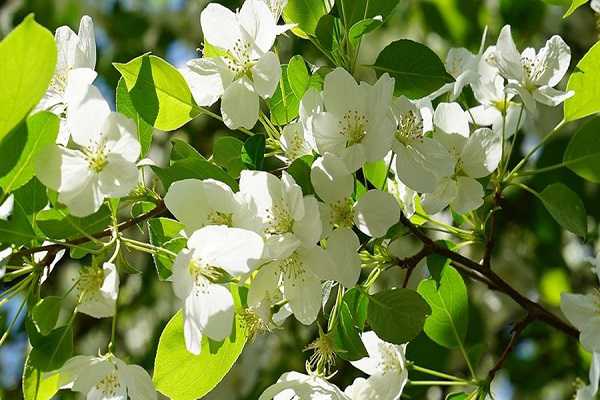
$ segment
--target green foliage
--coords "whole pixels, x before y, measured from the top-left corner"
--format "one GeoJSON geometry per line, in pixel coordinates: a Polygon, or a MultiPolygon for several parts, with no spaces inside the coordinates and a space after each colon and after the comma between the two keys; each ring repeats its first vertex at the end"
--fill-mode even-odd
{"type": "Polygon", "coordinates": [[[388,166],[384,160],[380,160],[375,162],[367,163],[363,166],[363,172],[370,183],[374,185],[374,187],[379,189],[383,188],[387,179],[388,166]]]}
{"type": "Polygon", "coordinates": [[[336,353],[342,358],[349,361],[358,360],[369,355],[368,354],[360,337],[360,333],[364,328],[365,321],[367,317],[368,297],[355,288],[354,288],[345,293],[340,304],[336,311],[335,315],[332,314],[333,319],[330,324],[330,329],[328,335],[333,341],[336,353]]]}
{"type": "Polygon", "coordinates": [[[304,195],[314,194],[314,189],[310,177],[311,166],[314,160],[314,157],[310,155],[305,155],[293,161],[288,168],[287,171],[294,179],[297,184],[301,187],[304,195]]]}
{"type": "Polygon", "coordinates": [[[561,183],[555,183],[546,187],[539,195],[539,197],[545,207],[555,220],[564,228],[584,238],[587,236],[587,216],[583,202],[577,194],[565,185],[561,183]]]}
{"type": "Polygon", "coordinates": [[[244,164],[247,169],[256,170],[261,170],[263,169],[266,144],[266,139],[264,135],[260,134],[257,134],[252,136],[245,141],[243,146],[241,150],[241,160],[244,164]]]}
{"type": "Polygon", "coordinates": [[[57,296],[49,296],[42,299],[33,307],[31,315],[32,316],[32,320],[39,332],[44,336],[49,334],[56,325],[61,307],[62,298],[57,296]]]}
{"type": "Polygon", "coordinates": [[[0,86],[2,95],[0,99],[0,139],[4,138],[27,114],[40,100],[47,89],[54,72],[56,63],[56,46],[52,34],[36,22],[31,13],[11,32],[0,43],[0,86]]]}
{"type": "Polygon", "coordinates": [[[60,368],[73,354],[73,332],[71,326],[64,326],[54,329],[44,336],[30,332],[30,340],[32,349],[29,355],[29,360],[33,367],[45,372],[53,371],[60,368]]]}
{"type": "Polygon", "coordinates": [[[563,17],[565,17],[565,18],[569,16],[574,12],[580,7],[589,2],[587,1],[589,0],[572,0],[569,8],[565,13],[563,17]]]}
{"type": "Polygon", "coordinates": [[[274,94],[268,101],[270,112],[271,121],[277,125],[285,125],[298,116],[300,102],[309,85],[310,76],[305,63],[301,56],[294,56],[287,65],[281,65],[281,78],[278,86],[274,94]]]}
{"type": "Polygon", "coordinates": [[[115,67],[122,75],[128,91],[130,101],[143,120],[153,127],[165,131],[172,131],[182,126],[200,113],[200,111],[194,102],[189,88],[182,75],[172,66],[167,62],[156,56],[145,54],[126,63],[114,63],[115,67]]]}
{"type": "Polygon", "coordinates": [[[68,212],[66,208],[54,208],[43,210],[38,213],[35,221],[41,231],[50,238],[55,239],[70,239],[101,231],[109,225],[111,221],[111,212],[107,206],[103,205],[97,212],[89,216],[81,218],[72,216],[68,212]]]}
{"type": "Polygon", "coordinates": [[[585,56],[578,62],[574,72],[570,75],[567,86],[567,90],[571,90],[575,92],[574,96],[564,102],[564,115],[566,121],[572,121],[600,112],[600,76],[598,72],[600,69],[600,42],[589,49],[585,56]]]}
{"type": "Polygon", "coordinates": [[[58,390],[59,380],[60,375],[58,374],[46,375],[41,371],[32,365],[29,356],[24,365],[22,384],[22,388],[24,400],[50,400],[58,390]]]}
{"type": "Polygon", "coordinates": [[[372,18],[380,15],[384,20],[390,16],[395,8],[398,4],[400,0],[342,0],[337,3],[343,16],[343,20],[345,24],[349,29],[361,21],[372,18]]]}
{"type": "Polygon", "coordinates": [[[331,6],[331,0],[289,0],[283,12],[283,17],[286,23],[298,25],[291,29],[293,33],[300,37],[307,38],[310,36],[314,36],[317,25],[321,17],[329,13],[331,6]]]}
{"type": "Polygon", "coordinates": [[[595,118],[581,126],[571,139],[564,153],[563,162],[568,168],[586,180],[596,183],[600,183],[600,118],[595,118]]]}
{"type": "Polygon", "coordinates": [[[205,335],[202,339],[201,353],[197,355],[190,354],[185,347],[183,327],[183,312],[179,311],[169,322],[160,337],[156,356],[153,380],[157,390],[174,400],[193,400],[201,398],[213,389],[224,377],[231,368],[241,353],[246,342],[245,330],[240,318],[236,316],[234,328],[230,337],[219,343],[210,341],[205,335]]]}
{"type": "Polygon", "coordinates": [[[116,107],[117,111],[130,118],[136,123],[138,137],[141,147],[141,155],[142,157],[146,155],[150,149],[151,143],[152,141],[153,127],[140,116],[136,110],[123,78],[120,78],[117,85],[116,92],[116,107]]]}
{"type": "Polygon", "coordinates": [[[38,212],[42,210],[48,204],[48,200],[45,189],[37,179],[32,179],[26,184],[14,192],[14,204],[12,213],[7,220],[0,220],[0,242],[8,244],[23,244],[34,241],[39,238],[37,232],[34,228],[36,224],[35,220],[38,212]]]}
{"type": "Polygon", "coordinates": [[[382,291],[370,296],[369,301],[367,318],[370,326],[380,338],[388,342],[398,344],[406,343],[415,338],[422,331],[427,315],[432,311],[427,303],[416,291],[402,288],[396,288],[382,291]]]}
{"type": "Polygon", "coordinates": [[[0,143],[0,152],[3,156],[0,160],[0,186],[5,193],[10,193],[27,183],[35,175],[35,161],[40,150],[46,146],[55,142],[58,133],[59,125],[59,118],[50,112],[41,112],[29,117],[9,133],[0,143]]]}
{"type": "Polygon", "coordinates": [[[466,335],[469,322],[468,313],[468,300],[467,289],[461,276],[454,268],[449,265],[445,265],[441,272],[441,278],[439,284],[432,278],[423,281],[419,284],[418,291],[428,303],[432,310],[431,314],[427,319],[425,323],[424,330],[428,337],[437,343],[448,348],[455,348],[463,345],[466,335]]]}
{"type": "Polygon", "coordinates": [[[240,173],[245,167],[244,163],[242,162],[241,155],[244,142],[243,142],[236,138],[231,136],[219,136],[215,141],[213,147],[213,159],[216,164],[222,167],[227,171],[229,175],[235,178],[239,177],[240,173]]]}
{"type": "MultiPolygon", "coordinates": [[[[149,240],[152,245],[165,248],[175,253],[177,253],[185,247],[187,241],[180,233],[184,228],[183,224],[175,220],[162,217],[160,218],[154,218],[147,221],[149,237],[149,240]]],[[[156,253],[152,255],[153,260],[159,277],[162,281],[168,279],[171,275],[172,264],[174,260],[165,254],[156,253]]]]}
{"type": "Polygon", "coordinates": [[[350,29],[348,35],[350,41],[355,47],[361,38],[366,34],[373,31],[382,25],[383,22],[382,19],[376,17],[374,18],[367,18],[359,21],[354,24],[350,29]]]}
{"type": "Polygon", "coordinates": [[[453,78],[446,72],[444,65],[437,55],[425,45],[406,39],[401,39],[390,44],[382,50],[373,66],[379,76],[387,72],[395,79],[395,92],[396,96],[403,95],[412,99],[423,97],[433,92],[446,83],[452,82],[453,78]]]}

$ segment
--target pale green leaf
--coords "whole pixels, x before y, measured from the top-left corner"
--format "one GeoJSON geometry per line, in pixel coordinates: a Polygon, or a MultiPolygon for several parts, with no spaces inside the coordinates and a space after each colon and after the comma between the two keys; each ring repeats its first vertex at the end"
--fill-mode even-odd
{"type": "Polygon", "coordinates": [[[595,118],[581,126],[571,139],[564,153],[563,162],[567,167],[580,176],[585,179],[595,183],[600,183],[600,118],[595,118]]]}
{"type": "Polygon", "coordinates": [[[138,137],[141,147],[141,156],[144,157],[148,152],[152,143],[153,127],[140,117],[134,106],[124,81],[123,78],[120,78],[117,85],[116,92],[116,107],[117,111],[130,118],[136,123],[138,137]]]}
{"type": "Polygon", "coordinates": [[[565,18],[569,16],[574,12],[580,7],[589,2],[587,1],[589,0],[572,0],[571,4],[568,10],[567,10],[563,16],[563,18],[565,18]]]}
{"type": "Polygon", "coordinates": [[[288,0],[287,4],[283,12],[283,17],[286,23],[293,24],[297,24],[292,30],[293,33],[302,38],[306,38],[310,35],[314,35],[319,19],[330,12],[333,1],[331,0],[288,0]]]}
{"type": "Polygon", "coordinates": [[[23,373],[22,386],[23,396],[24,400],[50,400],[55,395],[59,388],[59,374],[46,375],[31,364],[29,356],[25,362],[23,373]]]}
{"type": "Polygon", "coordinates": [[[586,116],[600,112],[600,74],[597,72],[600,71],[600,41],[591,47],[582,59],[578,63],[573,72],[570,76],[567,85],[567,90],[574,91],[574,96],[566,100],[564,104],[564,116],[566,121],[571,121],[582,118],[586,116]]]}
{"type": "Polygon", "coordinates": [[[583,202],[577,194],[565,185],[561,183],[555,183],[546,187],[539,195],[540,200],[542,201],[545,207],[555,220],[564,228],[584,238],[587,236],[587,216],[583,202]]]}

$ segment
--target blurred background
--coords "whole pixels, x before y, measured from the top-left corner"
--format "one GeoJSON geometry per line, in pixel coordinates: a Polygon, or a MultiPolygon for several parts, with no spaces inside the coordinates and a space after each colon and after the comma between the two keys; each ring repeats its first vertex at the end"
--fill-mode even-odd
{"type": "MultiPolygon", "coordinates": [[[[567,19],[562,19],[564,1],[521,0],[401,0],[393,15],[382,28],[366,37],[361,48],[360,63],[368,66],[387,44],[400,38],[409,38],[428,44],[444,60],[449,47],[465,47],[477,53],[484,27],[489,26],[487,45],[493,44],[503,24],[511,24],[519,48],[530,46],[538,48],[553,34],[560,34],[572,49],[572,68],[599,36],[600,18],[586,4],[567,19]]],[[[29,13],[35,13],[36,20],[52,31],[61,25],[68,25],[76,31],[82,14],[91,15],[96,25],[98,85],[108,100],[114,104],[114,92],[119,76],[112,62],[124,62],[149,51],[178,66],[195,57],[202,42],[200,12],[208,2],[204,0],[4,0],[0,0],[0,37],[4,36],[29,13]]],[[[599,285],[586,259],[596,253],[600,212],[598,187],[587,183],[568,171],[559,170],[533,179],[527,184],[539,191],[556,180],[567,184],[583,198],[589,215],[590,235],[586,243],[560,229],[538,201],[526,192],[507,193],[504,210],[499,215],[499,241],[493,264],[498,273],[532,299],[540,300],[558,314],[561,291],[585,292],[599,285]]],[[[558,400],[572,398],[576,376],[587,379],[589,356],[579,349],[577,343],[537,322],[525,330],[499,377],[495,399],[531,399],[558,400]]],[[[128,254],[129,262],[141,272],[122,277],[118,327],[117,356],[152,370],[158,338],[165,324],[180,306],[173,295],[170,283],[158,281],[151,258],[138,254],[128,254]]],[[[208,399],[253,400],[286,370],[304,370],[305,347],[317,335],[313,328],[306,328],[290,318],[282,329],[248,344],[237,364],[208,399]]],[[[509,339],[511,324],[522,318],[522,311],[509,299],[468,280],[472,310],[470,316],[469,343],[483,346],[472,346],[473,354],[480,354],[481,377],[492,366],[509,339]]],[[[150,157],[160,164],[167,162],[171,137],[183,138],[206,155],[210,155],[213,136],[225,133],[225,127],[216,121],[200,117],[173,133],[156,132],[150,157]]],[[[20,383],[27,342],[21,322],[0,351],[0,399],[22,399],[20,383]]],[[[423,335],[408,346],[408,358],[420,365],[438,370],[467,374],[460,355],[437,346],[423,335]]],[[[110,319],[96,320],[80,314],[75,324],[77,354],[93,354],[105,347],[110,335],[110,319]]],[[[543,111],[539,121],[527,123],[517,143],[523,151],[532,146],[561,119],[561,108],[543,111]]],[[[47,283],[42,287],[43,295],[64,293],[73,283],[80,265],[75,260],[61,261],[47,283]]],[[[280,57],[283,64],[294,54],[300,54],[312,64],[325,65],[326,61],[310,43],[290,36],[280,38],[280,57]]],[[[568,140],[576,126],[571,125],[538,156],[537,166],[551,165],[560,161],[568,140]]],[[[343,387],[350,383],[359,373],[341,360],[333,381],[343,387]]],[[[436,388],[406,392],[414,399],[442,399],[446,392],[436,388]]],[[[0,310],[0,326],[11,320],[21,300],[17,299],[0,310]]],[[[395,267],[382,278],[382,287],[401,283],[403,271],[395,267]]],[[[219,1],[233,10],[240,5],[240,1],[219,1]]],[[[60,392],[56,399],[73,399],[72,392],[60,392]]],[[[481,249],[467,249],[475,258],[481,249]]]]}

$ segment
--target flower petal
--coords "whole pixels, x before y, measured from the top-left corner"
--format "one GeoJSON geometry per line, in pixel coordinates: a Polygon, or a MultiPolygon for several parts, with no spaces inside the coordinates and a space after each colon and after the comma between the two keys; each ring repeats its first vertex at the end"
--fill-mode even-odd
{"type": "Polygon", "coordinates": [[[222,5],[215,3],[209,3],[201,14],[201,24],[204,37],[207,42],[214,46],[227,50],[232,50],[236,43],[241,37],[239,22],[235,13],[222,5]]]}
{"type": "Polygon", "coordinates": [[[382,237],[387,233],[388,229],[399,221],[401,212],[398,204],[392,194],[373,189],[364,194],[355,206],[355,215],[354,220],[357,227],[364,233],[374,238],[382,237]]]}
{"type": "Polygon", "coordinates": [[[272,52],[267,52],[252,68],[252,78],[256,92],[257,94],[263,98],[268,98],[273,95],[279,83],[281,76],[281,70],[279,60],[276,54],[272,52]]]}
{"type": "Polygon", "coordinates": [[[194,99],[199,106],[209,106],[213,104],[223,95],[225,88],[229,86],[233,79],[233,75],[227,67],[222,58],[218,57],[211,58],[191,59],[185,66],[179,70],[189,86],[194,99]]]}
{"type": "Polygon", "coordinates": [[[310,176],[316,194],[326,203],[332,203],[346,199],[351,196],[354,190],[354,179],[351,173],[349,172],[344,163],[339,157],[331,153],[325,153],[323,157],[319,158],[312,164],[310,176]]]}
{"type": "Polygon", "coordinates": [[[185,315],[186,319],[190,318],[196,324],[198,328],[203,334],[216,341],[222,341],[231,334],[233,324],[234,312],[234,304],[231,294],[228,289],[220,285],[209,283],[208,281],[201,287],[195,288],[188,297],[185,302],[185,315]]]}
{"type": "Polygon", "coordinates": [[[259,110],[259,98],[252,85],[247,78],[243,78],[232,83],[224,92],[221,102],[221,111],[224,123],[231,129],[237,129],[242,127],[248,129],[252,129],[258,120],[259,110]]]}

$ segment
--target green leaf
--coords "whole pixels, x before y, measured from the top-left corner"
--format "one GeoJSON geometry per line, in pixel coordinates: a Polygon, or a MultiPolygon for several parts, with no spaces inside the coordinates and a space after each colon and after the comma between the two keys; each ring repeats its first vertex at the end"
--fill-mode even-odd
{"type": "Polygon", "coordinates": [[[29,355],[29,359],[33,367],[45,372],[52,371],[58,369],[72,356],[73,350],[73,334],[71,326],[63,326],[53,330],[46,336],[39,337],[34,341],[30,335],[32,349],[29,355]]]}
{"type": "Polygon", "coordinates": [[[266,140],[264,135],[260,134],[257,134],[247,139],[244,144],[241,153],[241,159],[242,161],[248,169],[256,170],[260,170],[263,168],[264,160],[264,156],[266,145],[266,140]]]}
{"type": "Polygon", "coordinates": [[[379,16],[384,20],[388,18],[392,13],[394,9],[398,4],[400,0],[341,0],[339,3],[341,7],[343,18],[345,25],[349,28],[362,20],[379,16]]]}
{"type": "Polygon", "coordinates": [[[571,139],[565,151],[563,158],[563,163],[570,169],[582,178],[595,183],[600,183],[600,117],[593,119],[581,126],[571,139]]]}
{"type": "Polygon", "coordinates": [[[60,375],[58,373],[47,376],[44,375],[42,371],[33,366],[28,357],[24,365],[22,385],[23,396],[24,400],[49,400],[56,394],[59,389],[59,379],[60,375]]]}
{"type": "Polygon", "coordinates": [[[360,330],[358,324],[355,320],[347,303],[343,301],[338,308],[337,317],[332,329],[328,334],[334,344],[336,353],[343,359],[349,361],[353,361],[358,360],[368,355],[360,336],[360,330]]]}
{"type": "Polygon", "coordinates": [[[141,156],[143,157],[148,154],[152,141],[153,127],[140,117],[134,106],[126,85],[123,78],[120,78],[117,85],[116,92],[116,107],[117,111],[130,118],[136,123],[138,137],[141,147],[141,156]]]}
{"type": "Polygon", "coordinates": [[[127,63],[114,63],[115,67],[123,76],[132,104],[144,121],[156,128],[165,131],[172,131],[182,126],[200,113],[200,109],[196,106],[186,81],[177,69],[164,60],[156,56],[145,54],[134,59],[127,63]]]}
{"type": "Polygon", "coordinates": [[[299,106],[301,98],[297,97],[292,90],[288,76],[288,65],[281,65],[281,78],[278,86],[272,97],[268,100],[268,104],[270,112],[270,120],[276,125],[284,125],[288,123],[298,116],[299,110],[299,106]]]}
{"type": "Polygon", "coordinates": [[[575,69],[569,78],[567,85],[567,90],[572,90],[575,94],[564,102],[564,117],[566,121],[572,121],[600,112],[600,74],[597,73],[600,69],[600,41],[590,48],[583,58],[578,63],[575,69]]]}
{"type": "Polygon", "coordinates": [[[462,278],[458,272],[454,268],[449,265],[445,265],[441,273],[441,278],[438,286],[437,282],[432,278],[422,281],[419,285],[417,290],[427,302],[431,308],[432,312],[425,322],[424,330],[428,337],[437,343],[448,348],[456,348],[464,344],[468,326],[468,308],[469,306],[466,287],[462,278]]]}
{"type": "Polygon", "coordinates": [[[297,25],[291,29],[293,33],[302,38],[307,38],[311,35],[314,35],[319,19],[330,12],[333,1],[329,0],[288,0],[287,4],[283,12],[283,17],[286,23],[297,25]]]}
{"type": "Polygon", "coordinates": [[[299,55],[296,55],[289,60],[287,71],[287,77],[289,85],[292,91],[297,98],[301,99],[308,88],[309,84],[310,76],[307,68],[303,58],[299,55]]]}
{"type": "Polygon", "coordinates": [[[0,243],[21,245],[39,239],[34,229],[35,224],[34,220],[37,213],[47,206],[48,200],[46,194],[46,189],[38,180],[34,178],[14,192],[13,211],[7,220],[0,220],[0,243]]]}
{"type": "Polygon", "coordinates": [[[57,51],[53,36],[49,31],[37,23],[34,19],[33,14],[30,14],[11,32],[0,43],[0,86],[2,94],[0,100],[0,140],[13,129],[41,99],[48,87],[55,70],[57,51]]]}
{"type": "Polygon", "coordinates": [[[315,31],[315,35],[321,47],[331,54],[335,60],[343,56],[344,48],[342,50],[340,33],[344,30],[343,25],[340,19],[328,14],[323,16],[318,23],[315,31]]]}
{"type": "Polygon", "coordinates": [[[48,335],[55,327],[60,311],[62,298],[57,296],[49,296],[40,300],[32,309],[32,319],[39,332],[43,335],[48,335]]]}
{"type": "Polygon", "coordinates": [[[311,166],[314,160],[314,157],[310,155],[305,155],[293,161],[288,168],[287,171],[294,179],[297,184],[301,187],[304,195],[314,194],[314,189],[310,178],[311,166]]]}
{"type": "Polygon", "coordinates": [[[104,205],[95,213],[86,217],[80,218],[69,215],[66,208],[55,208],[44,210],[38,213],[35,221],[40,230],[50,238],[55,239],[70,239],[83,236],[86,234],[93,234],[101,231],[109,225],[111,221],[111,213],[108,206],[104,205]]]}
{"type": "Polygon", "coordinates": [[[453,78],[446,72],[444,65],[437,55],[425,45],[406,39],[401,39],[390,44],[382,50],[373,66],[379,76],[387,72],[395,79],[395,92],[397,96],[404,95],[412,99],[423,97],[438,89],[444,84],[452,82],[453,78]]]}
{"type": "Polygon", "coordinates": [[[365,163],[363,167],[363,172],[368,180],[372,184],[377,188],[380,189],[383,187],[387,179],[387,175],[388,169],[386,162],[382,160],[378,161],[365,163]]]}
{"type": "Polygon", "coordinates": [[[205,160],[207,159],[199,153],[193,146],[186,142],[181,139],[173,138],[171,140],[172,144],[172,148],[170,156],[171,161],[175,161],[190,158],[195,158],[205,160]]]}
{"type": "Polygon", "coordinates": [[[415,338],[422,331],[427,315],[432,311],[427,303],[416,291],[403,288],[397,288],[382,291],[370,296],[369,295],[368,314],[367,318],[370,326],[380,338],[388,342],[396,344],[401,344],[406,343],[415,338]]]}
{"type": "Polygon", "coordinates": [[[236,192],[238,188],[237,182],[223,170],[215,164],[200,158],[187,158],[174,161],[169,167],[163,168],[153,167],[153,171],[161,180],[166,190],[174,182],[180,180],[193,178],[200,179],[207,179],[212,178],[223,182],[230,186],[236,192]]]}
{"type": "Polygon", "coordinates": [[[55,143],[59,127],[59,118],[50,112],[41,112],[29,117],[9,133],[0,143],[0,152],[3,156],[0,160],[0,186],[5,193],[10,193],[27,183],[35,175],[35,161],[41,149],[50,144],[55,143]]]}
{"type": "Polygon", "coordinates": [[[587,236],[587,216],[584,205],[578,194],[573,191],[565,185],[561,183],[555,183],[546,187],[539,195],[540,200],[542,201],[545,207],[555,220],[564,228],[584,238],[587,236]]]}
{"type": "Polygon", "coordinates": [[[368,312],[369,297],[357,288],[352,288],[347,291],[343,296],[343,300],[348,306],[358,328],[363,331],[367,320],[368,312]]]}
{"type": "MultiPolygon", "coordinates": [[[[149,240],[152,245],[166,248],[172,252],[177,253],[185,247],[187,240],[179,233],[184,229],[184,225],[177,221],[169,218],[159,217],[161,218],[153,218],[147,221],[149,236],[149,240]]],[[[171,272],[173,261],[169,256],[162,254],[153,254],[153,260],[160,279],[165,280],[171,276],[171,272]]]]}
{"type": "Polygon", "coordinates": [[[158,391],[174,400],[193,400],[201,398],[212,390],[224,377],[231,368],[241,353],[246,342],[246,334],[240,318],[236,316],[234,328],[231,335],[221,343],[211,342],[205,335],[202,339],[201,353],[197,356],[188,352],[185,346],[183,328],[183,312],[179,311],[169,322],[161,334],[156,355],[153,380],[158,391]]]}
{"type": "Polygon", "coordinates": [[[244,142],[232,136],[219,136],[215,141],[213,147],[213,159],[216,164],[226,169],[229,174],[230,175],[235,178],[239,177],[240,173],[245,167],[244,163],[242,162],[241,155],[244,142]]]}
{"type": "Polygon", "coordinates": [[[383,21],[381,18],[376,17],[374,18],[368,18],[361,20],[357,22],[350,28],[348,36],[351,43],[355,46],[357,45],[359,41],[364,35],[373,31],[382,25],[383,21]]]}
{"type": "Polygon", "coordinates": [[[565,13],[563,16],[563,18],[565,18],[569,16],[576,10],[588,2],[588,0],[572,0],[571,4],[569,8],[565,13]]]}

